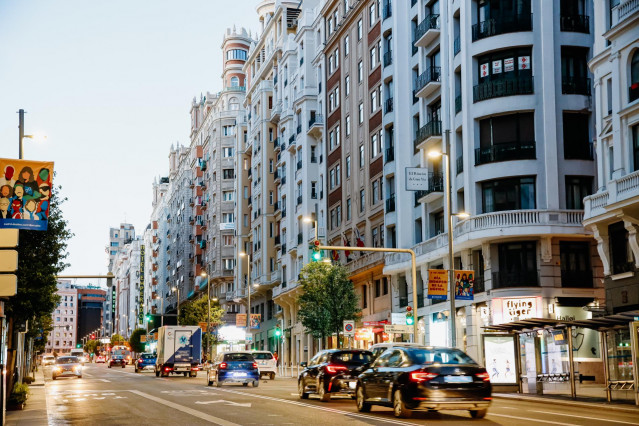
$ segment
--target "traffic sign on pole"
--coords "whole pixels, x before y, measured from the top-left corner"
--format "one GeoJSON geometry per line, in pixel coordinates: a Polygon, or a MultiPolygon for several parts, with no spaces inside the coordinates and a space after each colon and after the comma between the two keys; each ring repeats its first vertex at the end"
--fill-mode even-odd
{"type": "Polygon", "coordinates": [[[346,336],[354,336],[355,332],[355,321],[353,320],[347,320],[343,321],[343,334],[346,336]]]}

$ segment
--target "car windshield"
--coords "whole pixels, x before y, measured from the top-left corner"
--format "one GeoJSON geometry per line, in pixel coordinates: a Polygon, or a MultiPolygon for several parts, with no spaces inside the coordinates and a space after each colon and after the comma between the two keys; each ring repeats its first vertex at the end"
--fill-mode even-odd
{"type": "Polygon", "coordinates": [[[431,364],[435,363],[448,365],[451,364],[476,364],[474,360],[460,350],[443,348],[407,348],[406,350],[412,360],[417,364],[431,364]]]}
{"type": "Polygon", "coordinates": [[[373,361],[373,354],[370,352],[348,351],[350,352],[339,352],[332,355],[332,360],[338,362],[353,363],[357,363],[362,364],[369,363],[373,361]]]}
{"type": "Polygon", "coordinates": [[[56,364],[64,364],[77,363],[79,362],[77,358],[78,357],[60,357],[56,360],[56,364]]]}
{"type": "Polygon", "coordinates": [[[262,360],[268,360],[273,359],[273,355],[270,353],[254,353],[252,354],[255,359],[262,360]]]}
{"type": "Polygon", "coordinates": [[[231,353],[229,354],[225,354],[224,359],[224,361],[254,361],[254,357],[250,354],[238,353],[231,353]]]}
{"type": "Polygon", "coordinates": [[[154,359],[155,357],[155,355],[151,354],[142,354],[141,357],[143,359],[154,359]]]}

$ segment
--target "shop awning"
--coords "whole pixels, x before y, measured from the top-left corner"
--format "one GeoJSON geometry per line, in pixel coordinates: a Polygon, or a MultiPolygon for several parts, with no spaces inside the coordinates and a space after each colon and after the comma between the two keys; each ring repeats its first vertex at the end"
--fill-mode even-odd
{"type": "Polygon", "coordinates": [[[566,323],[558,320],[539,318],[529,318],[531,319],[520,320],[502,324],[488,326],[482,327],[487,331],[514,332],[525,332],[538,329],[551,328],[557,328],[562,324],[566,323]]]}
{"type": "Polygon", "coordinates": [[[626,312],[583,320],[563,321],[547,318],[533,318],[501,324],[482,327],[487,331],[498,332],[518,333],[549,328],[555,328],[576,327],[592,329],[600,331],[618,328],[627,327],[629,323],[635,321],[639,316],[639,310],[626,312]]]}

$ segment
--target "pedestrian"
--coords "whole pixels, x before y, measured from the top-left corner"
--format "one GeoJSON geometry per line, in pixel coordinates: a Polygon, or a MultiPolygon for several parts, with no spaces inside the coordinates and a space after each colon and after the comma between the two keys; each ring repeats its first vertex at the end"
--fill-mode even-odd
{"type": "Polygon", "coordinates": [[[276,350],[273,354],[273,356],[276,362],[276,365],[279,366],[279,363],[278,354],[276,350]]]}

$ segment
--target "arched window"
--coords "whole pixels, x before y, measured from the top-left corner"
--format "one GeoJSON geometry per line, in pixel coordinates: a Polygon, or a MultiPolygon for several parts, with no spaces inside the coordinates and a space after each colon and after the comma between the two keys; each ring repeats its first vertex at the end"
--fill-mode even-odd
{"type": "Polygon", "coordinates": [[[630,79],[629,98],[629,102],[633,102],[634,100],[639,99],[639,48],[634,53],[631,60],[630,69],[630,79]]]}
{"type": "Polygon", "coordinates": [[[235,76],[231,78],[231,87],[239,87],[239,78],[236,76],[235,76]]]}
{"type": "Polygon", "coordinates": [[[229,106],[230,110],[239,110],[239,100],[238,102],[237,98],[231,98],[229,101],[229,106]]]}

